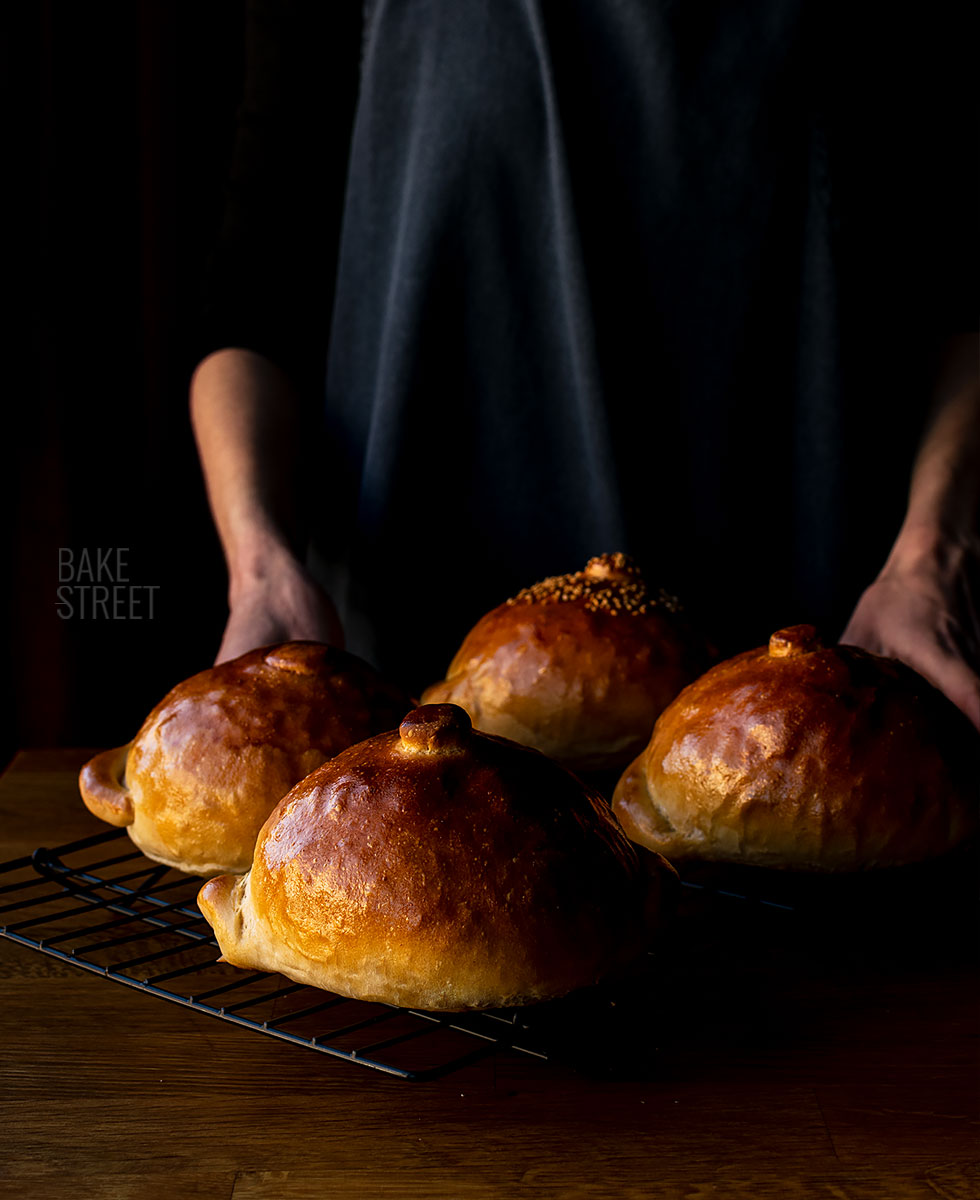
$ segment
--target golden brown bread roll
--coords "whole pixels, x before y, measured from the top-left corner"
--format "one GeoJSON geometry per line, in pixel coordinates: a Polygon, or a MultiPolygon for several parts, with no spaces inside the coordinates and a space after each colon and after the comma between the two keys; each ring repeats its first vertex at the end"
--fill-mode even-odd
{"type": "Polygon", "coordinates": [[[705,643],[690,630],[675,599],[648,588],[639,569],[621,553],[592,558],[583,571],[547,579],[519,593],[484,616],[467,635],[449,667],[446,679],[425,689],[421,703],[456,703],[467,711],[477,729],[530,745],[576,771],[621,770],[645,745],[657,716],[684,685],[692,681],[708,665],[705,643]]]}
{"type": "Polygon", "coordinates": [[[648,940],[660,883],[674,874],[664,860],[636,851],[613,819],[606,803],[567,771],[533,750],[474,731],[463,709],[447,705],[422,707],[408,714],[398,729],[358,744],[321,766],[286,795],[260,832],[250,873],[213,879],[200,890],[198,904],[215,932],[225,959],[239,967],[279,972],[298,982],[359,999],[444,1011],[510,1006],[553,998],[592,983],[612,968],[636,958],[648,940]]]}
{"type": "Polygon", "coordinates": [[[98,755],[81,770],[79,784],[84,803],[95,815],[115,826],[127,826],[131,839],[148,857],[192,874],[207,875],[248,869],[257,832],[278,801],[292,786],[327,759],[357,741],[396,725],[411,702],[400,690],[387,683],[365,661],[336,648],[311,642],[291,642],[255,650],[197,674],[174,687],[147,717],[133,743],[98,755]]]}
{"type": "Polygon", "coordinates": [[[623,774],[612,798],[615,814],[632,840],[667,855],[672,862],[705,861],[802,870],[849,871],[921,862],[949,851],[976,834],[980,812],[980,737],[955,706],[902,663],[846,645],[824,646],[812,626],[797,626],[773,633],[769,646],[749,651],[718,664],[684,690],[659,718],[647,747],[623,774]]]}

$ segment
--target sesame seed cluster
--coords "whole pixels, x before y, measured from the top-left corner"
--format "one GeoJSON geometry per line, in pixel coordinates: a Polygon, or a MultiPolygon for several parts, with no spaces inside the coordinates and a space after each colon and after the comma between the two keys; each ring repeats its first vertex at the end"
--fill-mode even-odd
{"type": "Polygon", "coordinates": [[[673,613],[681,611],[679,600],[660,589],[654,594],[648,588],[640,570],[629,557],[620,552],[592,558],[583,571],[549,577],[523,589],[506,602],[510,606],[525,604],[579,603],[588,611],[635,615],[644,615],[654,608],[661,608],[673,613]]]}

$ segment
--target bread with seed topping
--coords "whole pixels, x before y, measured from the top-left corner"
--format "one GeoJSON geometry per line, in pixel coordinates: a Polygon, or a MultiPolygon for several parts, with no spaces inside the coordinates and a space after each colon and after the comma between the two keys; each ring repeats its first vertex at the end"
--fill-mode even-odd
{"type": "Polygon", "coordinates": [[[648,585],[639,567],[624,554],[609,554],[591,559],[582,571],[544,579],[485,614],[465,637],[444,678],[424,690],[422,703],[456,703],[468,712],[476,728],[532,746],[576,771],[620,771],[644,745],[658,715],[680,690],[704,670],[711,658],[704,638],[693,630],[677,599],[648,585]]]}

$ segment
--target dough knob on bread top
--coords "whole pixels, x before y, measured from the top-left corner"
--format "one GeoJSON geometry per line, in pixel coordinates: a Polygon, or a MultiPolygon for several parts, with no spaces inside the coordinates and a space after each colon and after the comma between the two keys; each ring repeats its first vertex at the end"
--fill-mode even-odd
{"type": "Polygon", "coordinates": [[[808,623],[786,628],[773,633],[769,639],[768,650],[770,658],[785,658],[794,657],[823,648],[823,643],[816,628],[808,623]]]}
{"type": "Polygon", "coordinates": [[[439,705],[423,705],[406,715],[399,725],[399,734],[403,749],[412,752],[421,753],[457,750],[461,751],[467,747],[473,724],[465,710],[455,705],[443,704],[439,705]]]}

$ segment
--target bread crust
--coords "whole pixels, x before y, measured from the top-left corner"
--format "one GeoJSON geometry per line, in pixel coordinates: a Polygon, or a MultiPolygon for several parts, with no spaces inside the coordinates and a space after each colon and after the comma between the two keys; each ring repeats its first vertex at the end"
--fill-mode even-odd
{"type": "Polygon", "coordinates": [[[542,581],[487,613],[468,634],[451,663],[445,679],[428,687],[421,697],[423,704],[453,703],[465,708],[477,729],[532,746],[577,772],[620,770],[642,749],[661,710],[707,666],[707,647],[688,626],[675,599],[647,588],[638,569],[622,554],[593,558],[583,571],[542,581]]]}
{"type": "Polygon", "coordinates": [[[980,813],[980,738],[961,712],[902,663],[848,645],[824,646],[812,626],[799,626],[775,632],[768,646],[747,651],[715,666],[681,692],[658,720],[647,747],[624,772],[613,794],[613,810],[629,837],[681,864],[687,861],[723,862],[817,871],[852,871],[920,862],[943,854],[976,835],[980,813]]]}
{"type": "Polygon", "coordinates": [[[615,823],[604,800],[565,770],[533,750],[472,730],[463,709],[447,706],[424,706],[408,716],[398,731],[371,738],[324,764],[286,795],[261,831],[250,873],[213,879],[200,891],[199,906],[214,928],[225,959],[241,967],[280,972],[295,980],[354,998],[438,1011],[495,1008],[550,999],[586,985],[639,954],[649,939],[658,883],[672,872],[662,860],[638,852],[615,823]]]}
{"type": "Polygon", "coordinates": [[[411,701],[379,676],[367,663],[341,650],[317,643],[295,641],[255,650],[197,674],[177,685],[149,714],[132,744],[94,757],[81,771],[79,782],[82,799],[94,814],[113,824],[127,826],[131,839],[148,857],[194,875],[247,870],[258,830],[281,797],[316,766],[358,740],[397,725],[411,701]]]}

